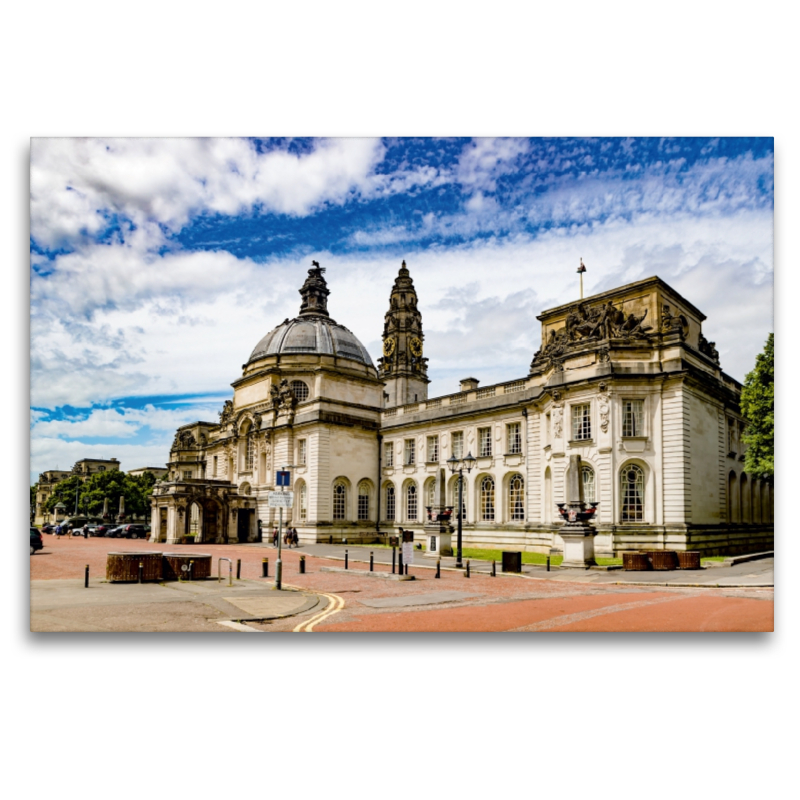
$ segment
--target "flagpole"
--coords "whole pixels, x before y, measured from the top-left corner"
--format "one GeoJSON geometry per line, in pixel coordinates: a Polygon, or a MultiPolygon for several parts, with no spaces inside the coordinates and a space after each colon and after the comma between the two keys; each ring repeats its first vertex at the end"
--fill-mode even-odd
{"type": "Polygon", "coordinates": [[[583,273],[587,271],[581,257],[580,261],[580,265],[577,271],[580,276],[580,299],[582,300],[584,296],[583,285],[583,273]]]}

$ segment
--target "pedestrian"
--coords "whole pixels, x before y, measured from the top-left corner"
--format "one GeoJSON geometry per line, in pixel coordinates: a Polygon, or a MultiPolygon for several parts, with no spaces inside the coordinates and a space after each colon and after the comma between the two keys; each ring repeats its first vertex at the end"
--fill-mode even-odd
{"type": "Polygon", "coordinates": [[[88,533],[89,529],[88,527],[88,523],[85,523],[82,529],[84,539],[88,539],[88,533]]]}
{"type": "Polygon", "coordinates": [[[273,532],[272,536],[273,540],[273,546],[277,548],[278,546],[278,538],[279,536],[277,527],[273,527],[273,532]]]}
{"type": "Polygon", "coordinates": [[[296,528],[293,528],[292,533],[292,540],[295,547],[299,547],[299,538],[298,533],[296,528]]]}
{"type": "Polygon", "coordinates": [[[57,523],[55,529],[55,533],[56,539],[60,538],[62,531],[62,529],[60,523],[57,523]]]}

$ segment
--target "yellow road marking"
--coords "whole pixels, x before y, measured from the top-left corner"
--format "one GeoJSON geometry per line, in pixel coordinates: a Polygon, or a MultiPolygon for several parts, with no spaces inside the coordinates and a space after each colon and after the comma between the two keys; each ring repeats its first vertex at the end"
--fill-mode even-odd
{"type": "Polygon", "coordinates": [[[318,613],[309,619],[298,625],[294,628],[293,632],[312,632],[315,626],[334,614],[342,610],[344,606],[344,599],[339,596],[333,594],[318,592],[321,596],[325,597],[329,600],[329,604],[323,611],[318,613]]]}

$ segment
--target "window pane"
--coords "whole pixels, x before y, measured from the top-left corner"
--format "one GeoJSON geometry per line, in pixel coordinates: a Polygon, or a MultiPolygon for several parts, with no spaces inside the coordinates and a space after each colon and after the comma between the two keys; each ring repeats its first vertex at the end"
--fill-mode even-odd
{"type": "Polygon", "coordinates": [[[573,440],[582,440],[591,439],[590,404],[581,404],[572,406],[572,422],[573,440]]]}
{"type": "Polygon", "coordinates": [[[508,438],[508,454],[519,454],[522,452],[521,441],[521,423],[512,423],[507,426],[508,438]]]}
{"type": "Polygon", "coordinates": [[[427,439],[427,462],[438,462],[439,458],[439,440],[438,436],[429,436],[427,439]]]}
{"type": "Polygon", "coordinates": [[[394,451],[392,443],[386,443],[384,446],[384,465],[388,467],[393,467],[393,457],[394,451]]]}
{"type": "Polygon", "coordinates": [[[643,423],[643,400],[623,400],[623,437],[644,436],[643,423]]]}
{"type": "Polygon", "coordinates": [[[417,521],[418,507],[417,488],[415,484],[409,484],[407,491],[407,521],[417,521]]]}
{"type": "Polygon", "coordinates": [[[463,431],[459,431],[452,434],[452,456],[460,460],[464,457],[463,448],[463,431]]]}
{"type": "Polygon", "coordinates": [[[621,511],[621,522],[627,522],[644,521],[644,475],[642,469],[635,465],[630,465],[621,471],[621,496],[622,500],[621,511]]]}
{"type": "Polygon", "coordinates": [[[491,428],[479,428],[479,438],[480,442],[479,447],[479,455],[483,457],[492,455],[491,428]]]}
{"type": "Polygon", "coordinates": [[[405,465],[413,465],[415,462],[415,442],[413,439],[405,440],[405,465]]]}
{"type": "Polygon", "coordinates": [[[309,396],[309,387],[302,381],[296,380],[291,382],[290,387],[298,402],[304,402],[309,396]]]}
{"type": "Polygon", "coordinates": [[[365,483],[360,483],[358,489],[358,507],[357,511],[358,515],[358,520],[369,520],[369,485],[365,483]]]}
{"type": "Polygon", "coordinates": [[[386,521],[395,521],[395,490],[393,484],[386,487],[386,521]]]}
{"type": "Polygon", "coordinates": [[[595,492],[595,478],[594,471],[588,467],[582,467],[582,475],[584,491],[584,498],[585,502],[590,503],[596,501],[595,492]]]}
{"type": "Polygon", "coordinates": [[[494,482],[492,478],[486,477],[481,481],[481,519],[492,522],[495,518],[494,499],[494,482]]]}
{"type": "Polygon", "coordinates": [[[334,486],[333,509],[333,518],[336,520],[345,520],[346,498],[346,488],[342,483],[338,483],[334,486]]]}
{"type": "Polygon", "coordinates": [[[509,482],[509,505],[510,519],[513,521],[524,521],[525,517],[524,512],[524,482],[522,476],[518,475],[514,475],[509,482]]]}

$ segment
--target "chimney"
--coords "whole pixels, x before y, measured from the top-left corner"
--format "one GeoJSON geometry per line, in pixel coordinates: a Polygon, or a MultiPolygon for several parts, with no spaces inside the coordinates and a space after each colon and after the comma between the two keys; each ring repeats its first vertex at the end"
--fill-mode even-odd
{"type": "Polygon", "coordinates": [[[470,378],[462,379],[460,382],[460,389],[462,392],[473,391],[478,388],[479,380],[474,378],[470,378]]]}

